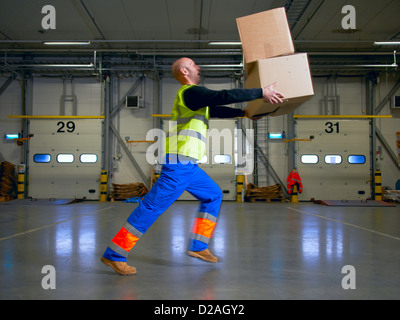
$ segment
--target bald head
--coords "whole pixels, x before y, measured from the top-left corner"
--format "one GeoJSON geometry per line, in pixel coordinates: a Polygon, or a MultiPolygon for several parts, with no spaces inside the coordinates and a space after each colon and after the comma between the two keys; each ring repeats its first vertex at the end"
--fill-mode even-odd
{"type": "Polygon", "coordinates": [[[181,72],[181,68],[187,68],[188,64],[191,60],[191,59],[184,57],[175,61],[172,66],[172,72],[174,77],[178,80],[177,78],[180,76],[181,72]]]}
{"type": "Polygon", "coordinates": [[[200,81],[199,70],[200,72],[200,67],[197,66],[193,60],[189,58],[184,57],[175,61],[172,66],[172,73],[175,79],[182,84],[198,84],[200,81]]]}

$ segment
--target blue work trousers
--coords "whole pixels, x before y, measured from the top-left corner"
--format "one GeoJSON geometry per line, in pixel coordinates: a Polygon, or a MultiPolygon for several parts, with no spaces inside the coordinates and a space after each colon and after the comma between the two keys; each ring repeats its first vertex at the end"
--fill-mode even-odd
{"type": "Polygon", "coordinates": [[[113,240],[104,254],[105,258],[116,261],[126,261],[129,252],[140,238],[157,219],[160,215],[168,209],[182,194],[186,190],[201,202],[192,232],[189,249],[193,251],[201,251],[208,248],[208,243],[217,220],[222,198],[222,192],[218,185],[196,164],[192,162],[182,163],[178,162],[173,164],[164,164],[159,178],[152,188],[128,218],[124,226],[124,232],[120,232],[113,240]],[[126,244],[125,233],[134,238],[132,244],[126,244]]]}

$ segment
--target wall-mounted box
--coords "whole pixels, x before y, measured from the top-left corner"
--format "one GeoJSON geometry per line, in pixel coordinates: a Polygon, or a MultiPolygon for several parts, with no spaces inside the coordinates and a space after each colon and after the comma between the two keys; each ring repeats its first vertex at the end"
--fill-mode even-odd
{"type": "Polygon", "coordinates": [[[125,104],[126,108],[130,109],[134,109],[143,108],[144,106],[142,98],[139,96],[127,96],[126,99],[125,104]]]}

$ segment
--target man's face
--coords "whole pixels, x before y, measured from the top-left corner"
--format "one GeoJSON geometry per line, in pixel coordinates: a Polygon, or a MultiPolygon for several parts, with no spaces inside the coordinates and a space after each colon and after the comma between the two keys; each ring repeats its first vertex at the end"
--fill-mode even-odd
{"type": "Polygon", "coordinates": [[[196,64],[193,60],[189,59],[188,60],[188,61],[185,67],[185,68],[188,72],[188,76],[191,80],[192,82],[196,84],[200,83],[201,79],[200,74],[199,76],[200,68],[200,67],[196,65],[196,64]]]}

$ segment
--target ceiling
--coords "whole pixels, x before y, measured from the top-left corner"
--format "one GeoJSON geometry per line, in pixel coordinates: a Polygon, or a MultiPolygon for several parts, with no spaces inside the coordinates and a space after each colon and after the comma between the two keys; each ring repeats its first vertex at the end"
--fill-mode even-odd
{"type": "MultiPolygon", "coordinates": [[[[326,69],[351,69],[346,65],[374,64],[391,66],[394,62],[395,52],[400,46],[375,46],[374,41],[391,41],[400,40],[400,0],[394,0],[228,0],[17,0],[0,0],[0,71],[14,71],[30,69],[33,64],[57,62],[84,63],[95,63],[104,67],[115,68],[161,69],[171,64],[177,56],[192,56],[206,63],[237,65],[242,61],[241,46],[210,46],[209,41],[240,41],[235,18],[279,7],[285,7],[290,28],[297,52],[309,52],[312,70],[326,69]],[[346,14],[342,14],[342,7],[350,3],[354,6],[356,13],[356,29],[343,29],[341,23],[346,14]],[[47,13],[42,13],[42,9],[46,4],[55,7],[56,29],[42,29],[42,19],[46,18],[47,13]],[[80,46],[47,46],[42,43],[51,40],[81,40],[90,41],[90,45],[80,46]]],[[[380,70],[395,69],[388,67],[371,67],[380,70]]]]}

